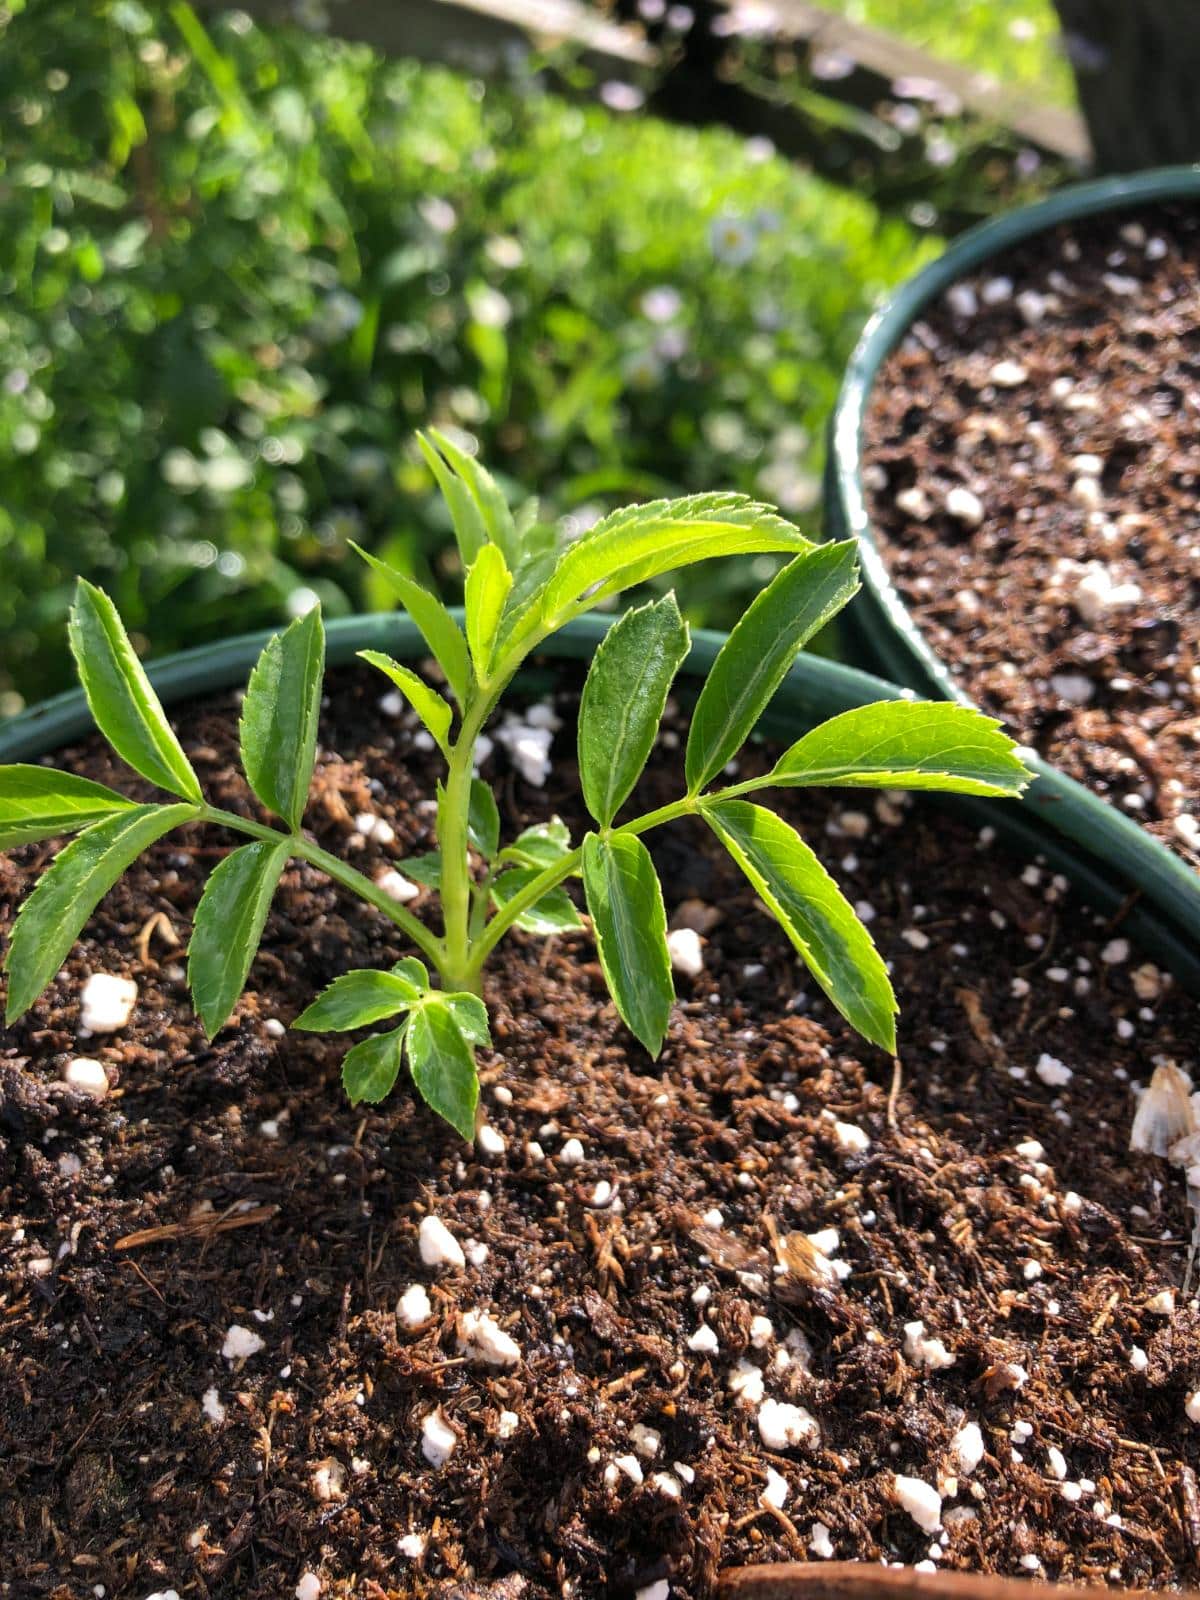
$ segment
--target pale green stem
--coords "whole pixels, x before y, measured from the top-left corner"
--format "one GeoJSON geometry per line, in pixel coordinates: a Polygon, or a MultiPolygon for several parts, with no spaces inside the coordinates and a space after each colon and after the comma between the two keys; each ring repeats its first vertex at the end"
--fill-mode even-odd
{"type": "Polygon", "coordinates": [[[363,874],[299,834],[291,835],[218,808],[205,805],[200,819],[273,843],[287,839],[293,856],[314,866],[352,893],[373,906],[401,929],[432,963],[440,969],[444,958],[441,941],[412,914],[363,874]]]}
{"type": "Polygon", "coordinates": [[[500,690],[493,683],[480,688],[477,697],[468,701],[459,734],[450,750],[448,771],[438,815],[438,841],[442,859],[441,897],[445,929],[440,970],[447,989],[479,993],[479,968],[471,959],[471,903],[473,886],[470,874],[468,825],[475,745],[483,725],[493,709],[500,690]]]}
{"type": "MultiPolygon", "coordinates": [[[[522,914],[551,890],[579,871],[582,861],[582,847],[577,847],[558,862],[546,868],[496,912],[472,947],[470,967],[477,977],[491,951],[522,914]]],[[[685,797],[644,814],[615,829],[602,830],[602,836],[637,835],[682,816],[699,813],[706,803],[705,797],[685,797]]]]}

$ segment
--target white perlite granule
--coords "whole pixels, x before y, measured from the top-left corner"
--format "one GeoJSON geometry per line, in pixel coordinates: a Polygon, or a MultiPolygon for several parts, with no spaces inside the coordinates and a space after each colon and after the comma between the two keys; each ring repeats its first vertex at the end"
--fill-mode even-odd
{"type": "Polygon", "coordinates": [[[436,1469],[440,1469],[451,1457],[457,1444],[457,1436],[447,1420],[440,1406],[425,1416],[421,1430],[422,1452],[426,1460],[436,1469]]]}
{"type": "Polygon", "coordinates": [[[396,1314],[399,1321],[405,1329],[411,1331],[428,1322],[432,1315],[432,1307],[427,1291],[422,1284],[413,1284],[408,1287],[397,1303],[396,1314]]]}
{"type": "Polygon", "coordinates": [[[935,1488],[919,1479],[897,1474],[894,1479],[894,1492],[897,1503],[924,1532],[932,1534],[941,1527],[942,1498],[935,1488]]]}
{"type": "Polygon", "coordinates": [[[66,1063],[62,1073],[63,1081],[76,1092],[94,1099],[103,1099],[109,1092],[110,1085],[104,1065],[94,1058],[76,1057],[66,1063]]]}
{"type": "Polygon", "coordinates": [[[446,1226],[435,1216],[429,1215],[422,1219],[418,1232],[419,1253],[424,1264],[431,1267],[449,1265],[461,1268],[465,1266],[465,1258],[462,1248],[446,1226]]]}
{"type": "Polygon", "coordinates": [[[81,992],[79,1026],[81,1031],[91,1034],[113,1032],[123,1028],[129,1020],[137,1000],[138,986],[132,979],[104,973],[95,973],[87,979],[81,992]]]}
{"type": "Polygon", "coordinates": [[[234,1323],[227,1331],[220,1353],[227,1360],[247,1359],[265,1349],[265,1342],[258,1334],[242,1325],[234,1323]]]}
{"type": "Polygon", "coordinates": [[[802,1443],[819,1443],[820,1430],[815,1418],[806,1409],[768,1398],[759,1409],[757,1419],[760,1436],[767,1449],[783,1451],[802,1443]]]}

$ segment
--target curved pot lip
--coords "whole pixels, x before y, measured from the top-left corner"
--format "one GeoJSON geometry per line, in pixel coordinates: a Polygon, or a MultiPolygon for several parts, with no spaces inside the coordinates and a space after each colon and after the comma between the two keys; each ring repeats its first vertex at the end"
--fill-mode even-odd
{"type": "MultiPolygon", "coordinates": [[[[861,442],[867,404],[881,366],[929,302],[956,281],[1006,249],[1062,222],[1168,199],[1200,197],[1200,164],[1165,167],[1070,185],[1040,201],[994,218],[966,232],[937,259],[912,276],[872,315],[850,357],[831,423],[827,513],[839,535],[857,538],[866,599],[876,612],[875,622],[891,634],[890,647],[881,652],[889,670],[923,694],[974,704],[920,631],[893,582],[874,538],[861,479],[861,442]]],[[[1129,889],[1145,894],[1188,939],[1200,945],[1200,877],[1158,840],[1082,784],[1030,752],[1028,763],[1038,775],[1025,800],[1051,824],[1097,857],[1106,871],[1118,873],[1129,889]]]]}
{"type": "MultiPolygon", "coordinates": [[[[1191,988],[1200,993],[1200,956],[1150,911],[1126,907],[1124,895],[1112,876],[1030,822],[1027,805],[960,796],[940,797],[977,824],[992,826],[1026,857],[1040,856],[1055,870],[1065,872],[1092,906],[1107,913],[1123,913],[1122,925],[1140,947],[1157,958],[1191,988]]],[[[797,719],[816,721],[873,701],[914,697],[914,692],[849,665],[801,652],[759,726],[774,737],[795,737],[797,719]]],[[[145,663],[149,678],[167,706],[243,683],[264,644],[277,630],[265,629],[163,656],[145,663]]],[[[0,762],[35,760],[95,730],[94,723],[81,688],[59,693],[0,724],[0,762]]],[[[387,649],[412,659],[429,653],[410,617],[393,612],[356,614],[326,623],[328,665],[347,664],[361,648],[387,649]]],[[[593,614],[573,621],[543,643],[535,654],[555,659],[588,659],[616,617],[593,614]]],[[[691,650],[682,670],[693,677],[708,670],[727,635],[716,630],[694,630],[691,650]]]]}

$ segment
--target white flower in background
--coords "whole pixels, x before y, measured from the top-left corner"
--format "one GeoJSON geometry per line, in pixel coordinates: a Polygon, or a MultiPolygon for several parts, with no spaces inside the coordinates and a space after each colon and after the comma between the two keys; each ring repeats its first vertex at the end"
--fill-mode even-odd
{"type": "Polygon", "coordinates": [[[666,13],[665,23],[669,29],[680,34],[684,34],[690,31],[695,21],[695,15],[693,9],[687,5],[677,4],[669,7],[666,13]]]}
{"type": "Polygon", "coordinates": [[[485,253],[493,264],[505,270],[514,270],[524,263],[524,250],[519,241],[514,237],[506,235],[498,235],[489,239],[485,245],[485,253]]]}
{"type": "Polygon", "coordinates": [[[355,296],[342,289],[334,289],[326,297],[315,319],[317,336],[330,343],[353,332],[361,323],[364,313],[363,305],[355,296]]]}
{"type": "Polygon", "coordinates": [[[672,327],[663,330],[655,341],[654,352],[660,359],[666,362],[678,361],[686,354],[688,347],[688,336],[682,328],[672,327]]]}
{"type": "Polygon", "coordinates": [[[668,285],[661,285],[648,290],[641,296],[640,307],[643,315],[649,320],[656,323],[668,323],[679,315],[683,304],[682,297],[676,289],[668,285]]]}
{"type": "Polygon", "coordinates": [[[780,29],[780,14],[772,7],[757,0],[743,0],[730,10],[717,17],[711,24],[711,31],[715,37],[764,37],[776,34],[780,29]]]}
{"type": "Polygon", "coordinates": [[[622,367],[624,378],[630,387],[645,391],[657,387],[661,382],[664,375],[664,366],[662,360],[654,350],[648,349],[633,353],[625,358],[622,367]]]}
{"type": "Polygon", "coordinates": [[[511,303],[503,293],[489,285],[475,285],[467,294],[468,305],[473,319],[480,325],[502,329],[510,322],[513,314],[511,303]]]}
{"type": "Polygon", "coordinates": [[[435,196],[427,196],[419,203],[418,210],[423,220],[434,232],[445,235],[451,232],[457,224],[457,215],[452,205],[442,198],[435,196]]]}
{"type": "Polygon", "coordinates": [[[634,85],[618,80],[609,80],[602,84],[599,93],[600,100],[609,109],[623,114],[641,109],[645,102],[645,94],[634,85]]]}
{"type": "Polygon", "coordinates": [[[723,264],[736,266],[746,264],[754,255],[757,241],[753,227],[746,219],[732,214],[726,214],[715,219],[710,230],[710,243],[715,258],[723,264]]]}
{"type": "Polygon", "coordinates": [[[810,511],[819,501],[821,492],[820,479],[791,459],[783,458],[770,463],[758,474],[757,483],[765,497],[784,511],[794,514],[810,511]]]}

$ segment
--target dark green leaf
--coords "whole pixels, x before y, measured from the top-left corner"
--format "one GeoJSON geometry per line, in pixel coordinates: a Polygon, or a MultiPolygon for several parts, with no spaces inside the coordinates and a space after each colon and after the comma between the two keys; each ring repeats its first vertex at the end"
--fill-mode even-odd
{"type": "Polygon", "coordinates": [[[364,1102],[374,1104],[383,1100],[395,1084],[401,1065],[403,1040],[409,1024],[405,1023],[399,1028],[373,1036],[353,1046],[344,1057],[342,1065],[342,1082],[352,1106],[364,1102]]]}
{"type": "Polygon", "coordinates": [[[810,549],[784,568],[744,613],[721,649],[704,684],[692,718],[687,746],[685,768],[689,793],[697,793],[726,765],[749,735],[804,643],[847,603],[858,587],[855,540],[810,549]]]}
{"type": "Polygon", "coordinates": [[[884,963],[855,912],[805,841],[773,812],[744,801],[732,800],[704,806],[704,816],[782,927],[814,977],[839,1011],[865,1037],[894,1055],[896,1003],[884,963]]]}
{"type": "Polygon", "coordinates": [[[588,909],[593,921],[599,956],[610,993],[624,1022],[652,1055],[657,1056],[665,1037],[674,994],[661,889],[649,854],[639,838],[619,833],[606,840],[589,833],[583,843],[583,878],[588,909]]]}
{"type": "Polygon", "coordinates": [[[306,1031],[347,1031],[370,1025],[406,1010],[421,999],[426,988],[394,970],[390,972],[371,969],[356,969],[338,976],[292,1024],[294,1028],[306,1031]]]}
{"type": "Polygon", "coordinates": [[[75,832],[117,812],[132,809],[134,802],[104,786],[70,774],[36,765],[14,764],[0,767],[0,849],[7,849],[23,844],[75,832]]]}
{"type": "Polygon", "coordinates": [[[1019,759],[1014,742],[1000,730],[1000,723],[969,707],[936,702],[890,701],[852,709],[822,724],[789,748],[776,765],[771,778],[782,786],[850,786],[947,790],[975,794],[1013,797],[1020,794],[1032,776],[1019,759]]]}
{"type": "MultiPolygon", "coordinates": [[[[582,926],[577,909],[563,888],[555,886],[517,918],[516,926],[540,936],[548,936],[561,932],[578,929],[582,926]]],[[[498,908],[504,906],[540,874],[541,868],[515,868],[502,874],[492,883],[491,893],[493,902],[498,908]]]]}
{"type": "Polygon", "coordinates": [[[293,621],[283,633],[272,637],[262,651],[249,679],[239,725],[242,763],[251,788],[264,805],[298,832],[306,803],[314,765],[325,650],[324,630],[319,608],[315,607],[293,621]]]}
{"type": "Polygon", "coordinates": [[[474,778],[471,784],[469,800],[468,834],[471,845],[489,862],[496,854],[499,846],[500,820],[497,804],[491,789],[482,779],[474,778]]]}
{"type": "Polygon", "coordinates": [[[543,868],[555,865],[571,852],[569,831],[560,818],[554,817],[547,823],[533,825],[526,829],[500,853],[500,860],[520,865],[543,868]]]}
{"type": "Polygon", "coordinates": [[[438,662],[460,706],[468,698],[471,676],[466,638],[441,601],[414,580],[350,541],[353,549],[384,579],[397,591],[404,607],[421,633],[430,651],[438,662]]]}
{"type": "Polygon", "coordinates": [[[489,543],[480,550],[467,572],[464,591],[466,631],[477,678],[487,680],[499,628],[513,580],[500,547],[489,543]]]}
{"type": "Polygon", "coordinates": [[[626,613],[609,630],[595,651],[582,694],[578,725],[578,756],[583,795],[592,817],[606,828],[631,792],[650,754],[674,676],[689,651],[689,632],[672,594],[626,613]]]}
{"type": "Polygon", "coordinates": [[[241,846],[224,859],[210,876],[195,914],[188,954],[188,981],[196,1010],[210,1039],[224,1026],[242,992],[262,934],[272,898],[291,851],[288,840],[277,843],[262,841],[241,846]]]}
{"type": "Polygon", "coordinates": [[[464,1034],[454,1012],[446,1004],[431,999],[412,1014],[408,1028],[407,1049],[409,1068],[418,1091],[431,1109],[451,1124],[465,1140],[473,1141],[479,1089],[472,1044],[464,1034]]]}
{"type": "Polygon", "coordinates": [[[449,735],[452,718],[452,709],[446,701],[414,672],[383,653],[372,650],[358,651],[360,658],[374,666],[390,680],[409,703],[444,754],[448,754],[449,735]]]}
{"type": "Polygon", "coordinates": [[[137,772],[162,788],[199,804],[203,800],[199,782],[164,714],[163,709],[129,641],[112,600],[102,591],[81,578],[77,584],[68,629],[69,642],[88,703],[98,728],[116,753],[137,772]]]}
{"type": "Polygon", "coordinates": [[[9,978],[6,1020],[13,1022],[26,1011],[59,970],[92,911],[133,860],[165,833],[197,816],[198,807],[188,804],[136,806],[92,825],[59,852],[22,907],[14,925],[4,965],[9,978]]]}
{"type": "MultiPolygon", "coordinates": [[[[431,428],[429,435],[464,487],[478,514],[479,524],[472,524],[472,531],[481,524],[486,537],[502,550],[511,567],[516,564],[520,548],[519,534],[507,501],[492,476],[479,461],[465,454],[443,433],[431,428]]],[[[463,553],[465,566],[475,557],[463,553]]]]}
{"type": "Polygon", "coordinates": [[[432,851],[400,861],[397,865],[397,870],[414,882],[435,890],[440,888],[442,864],[440,852],[432,851]]]}

